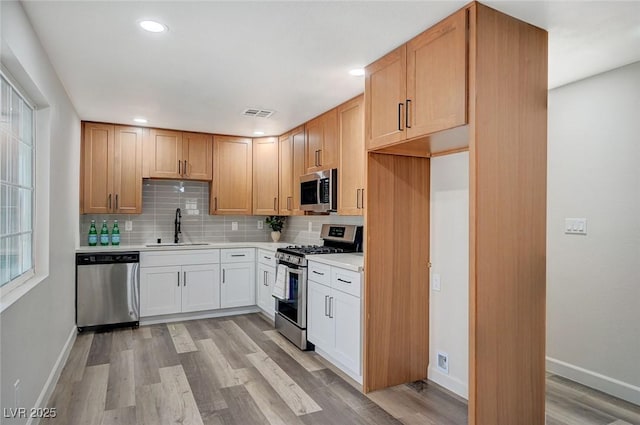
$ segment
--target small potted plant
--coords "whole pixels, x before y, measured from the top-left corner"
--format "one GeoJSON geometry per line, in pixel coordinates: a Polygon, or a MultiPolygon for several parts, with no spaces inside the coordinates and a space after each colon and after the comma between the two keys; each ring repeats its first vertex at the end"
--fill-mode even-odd
{"type": "Polygon", "coordinates": [[[281,231],[284,225],[286,218],[285,216],[267,216],[265,220],[268,226],[272,229],[271,233],[271,237],[274,243],[275,242],[279,241],[281,235],[281,231]]]}

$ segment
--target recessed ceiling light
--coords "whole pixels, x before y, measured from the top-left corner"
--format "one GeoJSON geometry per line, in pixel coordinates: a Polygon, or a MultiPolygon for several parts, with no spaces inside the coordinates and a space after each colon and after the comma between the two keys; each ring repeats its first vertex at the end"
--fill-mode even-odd
{"type": "Polygon", "coordinates": [[[356,69],[351,69],[349,72],[350,75],[355,76],[364,76],[365,74],[365,70],[362,68],[354,68],[356,69]]]}
{"type": "Polygon", "coordinates": [[[261,136],[265,134],[265,132],[264,131],[256,130],[258,131],[254,131],[253,134],[257,136],[261,136]]]}
{"type": "Polygon", "coordinates": [[[151,32],[157,33],[166,31],[167,30],[166,26],[158,22],[149,20],[142,20],[144,21],[139,21],[139,25],[145,30],[151,32]]]}
{"type": "Polygon", "coordinates": [[[134,118],[133,121],[137,123],[145,124],[149,121],[147,119],[143,118],[134,118]]]}

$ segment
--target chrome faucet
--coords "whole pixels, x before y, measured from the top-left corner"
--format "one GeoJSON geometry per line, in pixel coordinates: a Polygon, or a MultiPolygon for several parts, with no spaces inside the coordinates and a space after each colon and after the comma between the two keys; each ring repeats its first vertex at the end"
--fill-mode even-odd
{"type": "Polygon", "coordinates": [[[181,215],[181,209],[177,207],[176,211],[174,223],[174,243],[177,244],[179,243],[179,235],[181,232],[181,221],[180,223],[181,215]]]}

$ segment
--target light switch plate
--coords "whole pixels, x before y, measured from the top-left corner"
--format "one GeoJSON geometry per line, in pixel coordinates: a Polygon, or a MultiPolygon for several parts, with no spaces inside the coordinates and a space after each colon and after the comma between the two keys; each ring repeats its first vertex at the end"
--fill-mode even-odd
{"type": "Polygon", "coordinates": [[[238,229],[238,222],[232,222],[231,225],[231,230],[233,231],[237,231],[238,229]]]}
{"type": "Polygon", "coordinates": [[[587,218],[565,218],[565,234],[572,234],[587,235],[587,218]]]}
{"type": "Polygon", "coordinates": [[[261,220],[257,221],[257,229],[263,229],[263,222],[264,221],[261,220]]]}
{"type": "Polygon", "coordinates": [[[312,232],[313,230],[312,223],[310,220],[308,223],[308,232],[312,232]]]}
{"type": "Polygon", "coordinates": [[[132,231],[132,220],[125,220],[125,231],[132,231]]]}
{"type": "Polygon", "coordinates": [[[440,275],[437,273],[433,273],[432,276],[432,290],[435,291],[440,291],[441,289],[441,282],[440,275]]]}

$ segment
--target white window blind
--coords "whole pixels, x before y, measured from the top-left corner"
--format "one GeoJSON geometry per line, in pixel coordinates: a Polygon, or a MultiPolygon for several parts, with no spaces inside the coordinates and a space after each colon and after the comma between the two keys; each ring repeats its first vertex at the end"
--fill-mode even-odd
{"type": "Polygon", "coordinates": [[[33,269],[33,242],[34,166],[34,116],[33,109],[21,94],[0,73],[0,233],[0,287],[8,283],[33,269]]]}

